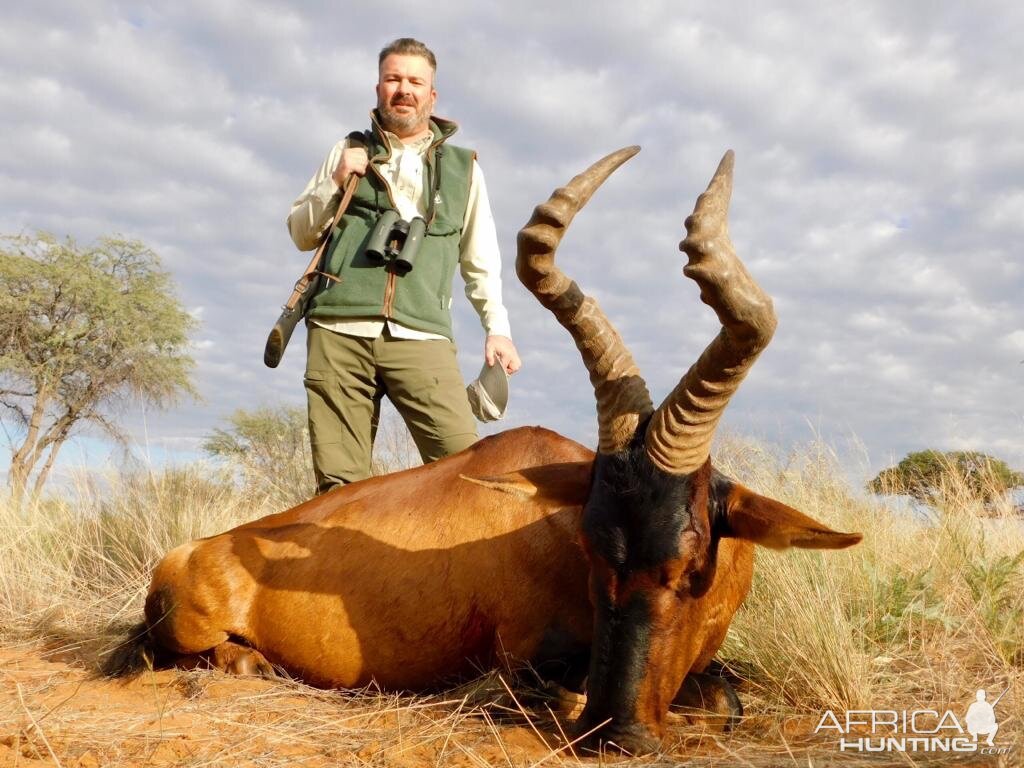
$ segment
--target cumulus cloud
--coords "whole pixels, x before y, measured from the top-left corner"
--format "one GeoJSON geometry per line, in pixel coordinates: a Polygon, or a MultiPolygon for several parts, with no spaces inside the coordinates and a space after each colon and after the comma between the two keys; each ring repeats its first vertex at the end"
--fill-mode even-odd
{"type": "MultiPolygon", "coordinates": [[[[812,438],[809,422],[824,434],[857,434],[875,466],[920,447],[986,449],[1024,467],[1021,388],[1024,371],[1024,273],[1018,253],[1024,198],[1023,80],[1017,59],[1024,10],[1010,3],[990,4],[982,14],[968,6],[865,2],[843,7],[782,3],[767,11],[729,3],[695,9],[670,2],[470,4],[428,11],[406,2],[386,21],[368,7],[255,1],[245,2],[26,4],[7,14],[0,32],[0,230],[41,228],[85,240],[114,232],[142,238],[162,255],[187,305],[204,309],[194,352],[203,402],[145,417],[148,439],[189,446],[237,407],[301,402],[302,330],[278,371],[261,364],[264,337],[307,255],[296,252],[283,225],[288,207],[337,137],[364,125],[373,97],[377,50],[391,38],[409,34],[428,41],[439,55],[439,112],[461,121],[463,142],[479,150],[506,257],[505,292],[525,367],[515,380],[508,425],[543,423],[590,444],[596,436],[591,388],[567,333],[519,287],[512,269],[515,235],[535,204],[599,156],[619,146],[640,143],[645,151],[615,174],[574,222],[558,260],[600,302],[633,350],[657,401],[667,393],[717,330],[714,316],[681,273],[683,221],[726,147],[738,151],[731,229],[739,254],[776,301],[780,330],[728,413],[726,424],[784,441],[812,438]]],[[[464,374],[476,375],[483,340],[477,319],[463,301],[455,312],[464,374]]]]}

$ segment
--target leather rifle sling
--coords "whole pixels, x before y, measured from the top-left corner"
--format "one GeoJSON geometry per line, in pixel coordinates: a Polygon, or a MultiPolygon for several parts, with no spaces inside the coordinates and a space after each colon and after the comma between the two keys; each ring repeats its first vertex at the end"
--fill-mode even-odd
{"type": "MultiPolygon", "coordinates": [[[[336,213],[332,222],[314,255],[303,274],[295,284],[292,292],[282,309],[286,311],[294,310],[298,302],[306,291],[310,282],[317,275],[322,273],[320,267],[326,246],[331,239],[330,235],[347,209],[360,178],[357,174],[351,173],[336,213]]],[[[324,275],[330,279],[334,276],[324,275]]]]}

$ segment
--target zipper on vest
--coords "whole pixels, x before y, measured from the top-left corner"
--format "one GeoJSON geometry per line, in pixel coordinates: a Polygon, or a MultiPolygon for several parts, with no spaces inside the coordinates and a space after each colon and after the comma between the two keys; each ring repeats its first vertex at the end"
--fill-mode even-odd
{"type": "MultiPolygon", "coordinates": [[[[429,218],[428,225],[432,224],[435,214],[434,198],[439,194],[440,181],[438,165],[438,154],[443,151],[440,145],[449,137],[444,136],[434,141],[427,150],[428,154],[433,153],[433,163],[425,163],[431,174],[431,182],[426,193],[432,196],[428,201],[429,218]]],[[[382,312],[385,319],[391,319],[396,290],[396,274],[389,269],[385,291],[382,312]]],[[[382,184],[392,208],[398,210],[397,204],[393,197],[391,189],[375,164],[371,160],[369,167],[375,174],[382,184]]],[[[388,153],[386,157],[390,159],[392,154],[390,146],[385,144],[388,153]]],[[[441,301],[443,306],[444,300],[442,296],[441,301]]],[[[382,129],[379,134],[383,137],[382,129]]]]}

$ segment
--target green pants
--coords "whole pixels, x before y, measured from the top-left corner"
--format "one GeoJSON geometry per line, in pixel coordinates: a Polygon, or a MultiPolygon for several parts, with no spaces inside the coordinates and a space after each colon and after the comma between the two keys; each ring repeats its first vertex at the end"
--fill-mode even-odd
{"type": "Polygon", "coordinates": [[[386,329],[381,336],[371,339],[344,335],[310,324],[307,336],[307,367],[305,375],[312,456],[319,492],[370,476],[372,445],[382,396],[387,395],[405,421],[425,463],[433,461],[466,448],[477,440],[476,425],[457,363],[455,345],[447,340],[405,340],[392,337],[386,329]]]}

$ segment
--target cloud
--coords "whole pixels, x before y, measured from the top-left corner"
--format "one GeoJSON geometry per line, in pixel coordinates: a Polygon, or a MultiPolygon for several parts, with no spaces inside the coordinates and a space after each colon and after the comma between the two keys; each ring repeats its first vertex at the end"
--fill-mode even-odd
{"type": "MultiPolygon", "coordinates": [[[[602,306],[628,342],[658,402],[717,331],[716,319],[681,273],[683,221],[727,147],[738,151],[730,227],[739,255],[775,300],[780,328],[727,415],[727,425],[787,441],[811,438],[808,418],[826,434],[858,434],[875,466],[919,447],[973,447],[1024,466],[1021,389],[1024,366],[1024,268],[1018,253],[1024,192],[1024,83],[1017,60],[1024,10],[1010,3],[991,3],[982,14],[968,6],[867,2],[834,8],[783,3],[766,10],[736,4],[684,9],[672,2],[463,4],[440,11],[402,2],[383,22],[376,8],[257,1],[208,4],[21,4],[0,28],[0,231],[44,228],[83,240],[115,232],[141,238],[160,252],[187,306],[204,308],[194,354],[203,402],[145,417],[146,433],[174,445],[191,445],[237,407],[303,401],[301,329],[277,371],[261,367],[264,336],[308,255],[296,252],[283,225],[290,204],[336,139],[365,123],[381,45],[409,33],[432,44],[439,56],[439,111],[463,124],[460,139],[479,150],[505,256],[505,295],[526,367],[515,377],[508,425],[542,423],[591,444],[596,432],[591,388],[568,334],[518,285],[512,267],[516,231],[552,190],[611,149],[638,142],[645,150],[613,176],[575,221],[559,252],[559,262],[602,306]]],[[[483,341],[474,313],[460,301],[455,317],[464,374],[475,376],[483,341]]]]}

